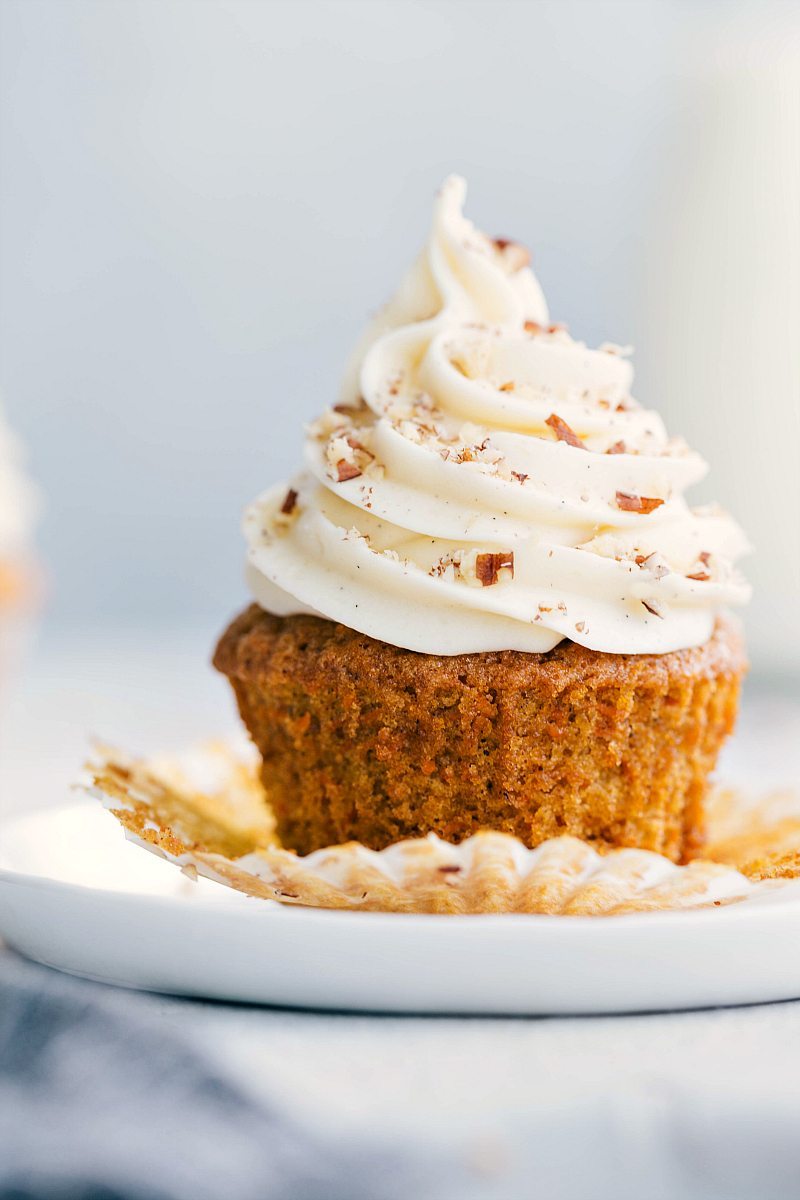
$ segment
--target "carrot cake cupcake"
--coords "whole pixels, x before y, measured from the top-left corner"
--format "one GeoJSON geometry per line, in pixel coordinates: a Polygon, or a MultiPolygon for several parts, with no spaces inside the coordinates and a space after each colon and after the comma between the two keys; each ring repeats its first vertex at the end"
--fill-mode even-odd
{"type": "Polygon", "coordinates": [[[437,196],[430,238],[390,304],[365,331],[338,402],[308,428],[304,472],[262,494],[247,511],[248,577],[255,602],[224,632],[214,663],[231,681],[244,722],[262,757],[261,779],[283,845],[301,853],[353,839],[375,849],[432,832],[453,843],[486,829],[517,835],[530,848],[558,834],[573,834],[601,850],[634,845],[681,861],[700,843],[707,780],[734,722],[745,659],[740,628],[723,611],[749,597],[732,564],[747,546],[738,526],[717,507],[689,508],[683,492],[706,473],[706,464],[632,398],[628,350],[609,343],[593,351],[552,320],[523,246],[479,233],[462,215],[465,183],[453,176],[437,196]]]}

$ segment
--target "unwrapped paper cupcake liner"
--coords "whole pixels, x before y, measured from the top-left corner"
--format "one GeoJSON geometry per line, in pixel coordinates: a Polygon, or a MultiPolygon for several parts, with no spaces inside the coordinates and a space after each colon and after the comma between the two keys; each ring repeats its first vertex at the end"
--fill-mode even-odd
{"type": "Polygon", "coordinates": [[[731,792],[715,792],[709,806],[709,837],[701,858],[681,867],[655,852],[624,848],[600,855],[592,846],[568,835],[551,839],[531,851],[514,836],[486,831],[454,846],[433,835],[399,842],[377,852],[353,841],[300,856],[280,845],[259,784],[257,757],[249,746],[217,742],[173,756],[138,760],[101,747],[89,767],[88,791],[118,819],[130,840],[174,864],[191,877],[201,875],[249,895],[286,904],[344,910],[454,914],[523,913],[596,916],[646,911],[708,907],[741,901],[800,873],[800,799],[781,795],[751,806],[731,792]]]}

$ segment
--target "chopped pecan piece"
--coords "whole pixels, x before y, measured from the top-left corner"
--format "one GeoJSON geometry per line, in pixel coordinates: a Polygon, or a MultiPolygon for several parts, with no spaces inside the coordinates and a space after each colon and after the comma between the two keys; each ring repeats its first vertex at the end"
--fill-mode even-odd
{"type": "Polygon", "coordinates": [[[524,323],[524,328],[527,333],[538,334],[542,333],[553,334],[557,332],[565,330],[566,326],[562,323],[555,323],[545,326],[533,320],[526,320],[524,323]]]}
{"type": "Polygon", "coordinates": [[[546,419],[546,423],[554,432],[558,440],[566,443],[573,447],[585,449],[581,439],[561,417],[553,413],[546,419]]]}
{"type": "Polygon", "coordinates": [[[652,552],[648,555],[637,555],[634,560],[636,564],[641,568],[646,568],[657,581],[670,573],[670,568],[661,556],[656,552],[652,552]]]}
{"type": "Polygon", "coordinates": [[[500,571],[504,569],[510,570],[512,578],[514,573],[514,553],[510,551],[503,551],[499,552],[489,552],[478,554],[475,561],[475,569],[476,577],[483,587],[493,585],[498,582],[500,571]]]}
{"type": "Polygon", "coordinates": [[[349,463],[345,459],[341,459],[336,463],[337,477],[337,482],[344,482],[358,477],[362,475],[361,469],[353,463],[349,463]]]}
{"type": "Polygon", "coordinates": [[[354,405],[343,403],[339,403],[332,406],[332,411],[338,414],[348,416],[354,416],[359,415],[365,411],[367,406],[363,398],[359,398],[359,401],[354,405]]]}
{"type": "Polygon", "coordinates": [[[619,440],[606,450],[606,454],[622,454],[626,453],[626,445],[623,440],[619,440]]]}
{"type": "Polygon", "coordinates": [[[352,449],[357,450],[369,456],[370,459],[374,457],[371,452],[366,449],[363,444],[352,435],[348,435],[346,438],[347,443],[352,449]]]}
{"type": "Polygon", "coordinates": [[[624,492],[618,490],[616,493],[616,503],[618,508],[625,511],[635,512],[641,514],[648,514],[664,504],[664,500],[660,498],[650,498],[624,492]]]}
{"type": "Polygon", "coordinates": [[[285,515],[290,515],[294,510],[296,506],[298,497],[297,491],[293,489],[289,489],[280,508],[280,512],[285,515]]]}
{"type": "Polygon", "coordinates": [[[513,273],[528,265],[531,260],[530,253],[526,247],[512,240],[503,238],[494,238],[494,245],[503,256],[506,261],[509,270],[513,273]]]}

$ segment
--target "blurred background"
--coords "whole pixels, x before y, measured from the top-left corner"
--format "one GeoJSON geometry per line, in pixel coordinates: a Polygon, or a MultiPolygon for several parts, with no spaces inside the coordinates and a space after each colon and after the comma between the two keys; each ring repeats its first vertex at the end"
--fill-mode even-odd
{"type": "MultiPolygon", "coordinates": [[[[800,676],[800,54],[800,11],[796,5],[764,2],[413,0],[2,0],[1,15],[0,378],[7,410],[47,500],[38,541],[51,578],[46,637],[63,639],[91,629],[98,647],[123,636],[167,659],[180,638],[190,639],[200,672],[215,634],[245,598],[239,518],[243,503],[298,462],[302,423],[332,399],[347,354],[366,317],[388,296],[425,235],[433,192],[448,171],[462,172],[470,182],[468,213],[481,227],[528,243],[554,316],[591,343],[607,339],[636,345],[637,395],[710,460],[711,476],[694,495],[730,506],[758,549],[745,567],[757,590],[747,618],[755,676],[794,688],[800,676]]],[[[122,670],[105,649],[103,685],[122,670]]],[[[154,691],[147,671],[135,706],[154,691]]],[[[108,701],[95,700],[98,720],[108,717],[108,701]]]]}

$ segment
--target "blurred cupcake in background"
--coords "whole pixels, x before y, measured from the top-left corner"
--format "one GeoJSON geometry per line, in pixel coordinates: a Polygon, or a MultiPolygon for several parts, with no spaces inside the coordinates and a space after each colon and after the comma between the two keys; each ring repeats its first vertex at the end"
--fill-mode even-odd
{"type": "Polygon", "coordinates": [[[27,641],[41,597],[41,574],[32,547],[33,528],[39,507],[38,493],[25,472],[21,445],[8,426],[2,407],[0,407],[0,693],[4,692],[9,673],[27,641]]]}

